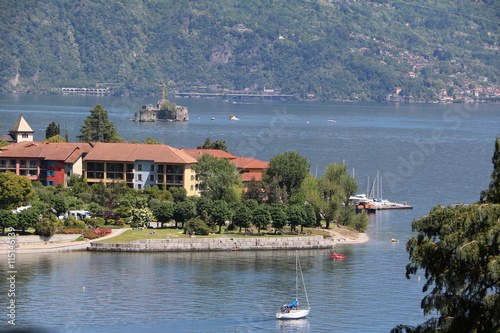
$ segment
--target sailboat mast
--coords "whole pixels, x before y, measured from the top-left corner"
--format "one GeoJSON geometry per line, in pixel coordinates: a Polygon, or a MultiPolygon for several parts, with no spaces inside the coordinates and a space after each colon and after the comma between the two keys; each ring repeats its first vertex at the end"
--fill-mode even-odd
{"type": "MultiPolygon", "coordinates": [[[[296,259],[297,261],[297,266],[300,272],[302,282],[304,290],[304,292],[306,299],[307,304],[307,308],[310,309],[310,306],[307,292],[305,282],[303,276],[303,275],[299,258],[297,253],[296,259]]],[[[297,294],[298,292],[298,286],[297,288],[297,294]]],[[[298,273],[297,275],[297,280],[298,278],[298,273]]]]}
{"type": "Polygon", "coordinates": [[[298,302],[298,276],[299,262],[297,251],[296,252],[296,282],[295,280],[296,284],[296,299],[298,302]]]}

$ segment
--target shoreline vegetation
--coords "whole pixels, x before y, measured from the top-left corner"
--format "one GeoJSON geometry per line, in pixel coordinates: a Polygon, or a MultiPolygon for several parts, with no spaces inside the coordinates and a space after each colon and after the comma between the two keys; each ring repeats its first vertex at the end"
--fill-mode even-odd
{"type": "MultiPolygon", "coordinates": [[[[126,229],[113,229],[110,235],[91,241],[87,240],[66,242],[54,242],[24,243],[18,240],[16,250],[20,253],[40,253],[53,252],[76,251],[86,251],[92,242],[121,243],[125,243],[142,239],[188,238],[181,229],[170,228],[160,229],[145,229],[141,230],[128,228],[126,229]]],[[[314,236],[322,235],[333,239],[335,244],[350,244],[365,243],[369,241],[368,234],[355,231],[343,226],[330,229],[311,229],[317,232],[310,232],[309,235],[314,236]]],[[[269,233],[261,233],[261,237],[254,234],[248,235],[224,234],[214,234],[206,236],[193,236],[199,239],[207,238],[230,237],[260,237],[268,239],[271,238],[279,238],[295,236],[309,236],[305,234],[275,235],[269,233]]],[[[9,244],[3,243],[0,246],[0,253],[7,252],[9,244]]],[[[24,236],[18,236],[17,240],[24,236]]]]}

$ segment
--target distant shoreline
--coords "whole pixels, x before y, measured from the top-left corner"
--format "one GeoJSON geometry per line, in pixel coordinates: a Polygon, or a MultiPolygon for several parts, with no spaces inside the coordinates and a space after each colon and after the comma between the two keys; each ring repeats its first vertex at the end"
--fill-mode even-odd
{"type": "MultiPolygon", "coordinates": [[[[231,98],[232,102],[247,100],[265,100],[269,101],[286,100],[292,100],[304,102],[330,102],[353,103],[376,103],[380,104],[391,103],[418,104],[453,104],[457,105],[464,104],[500,104],[500,101],[490,101],[484,100],[468,102],[459,102],[435,100],[429,101],[382,101],[368,101],[333,99],[322,100],[318,99],[301,99],[293,95],[281,95],[259,94],[251,95],[253,94],[238,94],[239,98],[231,98]]],[[[151,96],[118,96],[110,94],[88,94],[66,93],[54,94],[53,92],[47,91],[34,94],[23,92],[5,92],[2,94],[11,95],[45,95],[68,96],[97,96],[116,97],[120,98],[127,97],[133,97],[148,98],[151,96]]],[[[221,95],[216,97],[203,96],[205,93],[196,93],[193,92],[189,93],[178,93],[171,97],[182,99],[192,98],[195,99],[220,99],[227,100],[223,98],[224,94],[220,93],[208,94],[211,95],[221,95]],[[190,94],[194,96],[186,96],[190,94]]]]}

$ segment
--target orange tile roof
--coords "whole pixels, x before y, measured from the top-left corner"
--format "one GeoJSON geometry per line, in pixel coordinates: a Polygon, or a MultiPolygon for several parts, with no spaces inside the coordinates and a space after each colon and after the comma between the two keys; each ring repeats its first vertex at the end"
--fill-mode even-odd
{"type": "Polygon", "coordinates": [[[59,143],[37,142],[20,142],[4,147],[0,152],[0,157],[13,158],[33,158],[49,160],[62,161],[73,163],[82,154],[91,150],[91,145],[87,143],[59,143]]]}
{"type": "Polygon", "coordinates": [[[208,154],[219,158],[228,159],[232,160],[237,158],[238,157],[234,155],[225,151],[217,149],[180,149],[184,152],[196,159],[200,157],[200,156],[204,154],[208,154]]]}
{"type": "Polygon", "coordinates": [[[269,162],[266,162],[258,160],[253,158],[243,157],[238,157],[233,161],[239,169],[264,169],[268,167],[269,162]]]}
{"type": "Polygon", "coordinates": [[[83,160],[90,161],[109,161],[124,162],[140,160],[147,160],[158,163],[191,164],[198,162],[195,158],[180,150],[166,145],[146,144],[118,143],[99,143],[92,143],[93,147],[91,151],[86,156],[83,160]]]}
{"type": "Polygon", "coordinates": [[[243,182],[249,182],[253,180],[257,181],[261,181],[263,178],[263,173],[261,172],[247,172],[241,174],[241,178],[243,182]]]}

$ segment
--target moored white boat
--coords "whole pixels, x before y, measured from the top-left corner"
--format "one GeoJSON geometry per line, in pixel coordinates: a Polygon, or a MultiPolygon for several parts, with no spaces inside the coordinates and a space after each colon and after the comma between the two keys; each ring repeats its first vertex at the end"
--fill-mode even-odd
{"type": "Polygon", "coordinates": [[[306,317],[309,314],[310,310],[310,309],[301,309],[297,310],[289,310],[289,312],[281,312],[276,313],[276,318],[281,319],[298,319],[306,317]]]}
{"type": "Polygon", "coordinates": [[[285,304],[281,307],[280,311],[276,313],[276,318],[281,319],[298,319],[306,317],[310,313],[310,309],[311,310],[303,276],[299,259],[297,251],[296,252],[296,275],[295,282],[296,298],[293,302],[289,304],[285,304]],[[299,309],[299,296],[298,298],[299,290],[299,282],[298,284],[299,272],[302,281],[303,291],[306,297],[307,307],[303,309],[299,309]]]}

